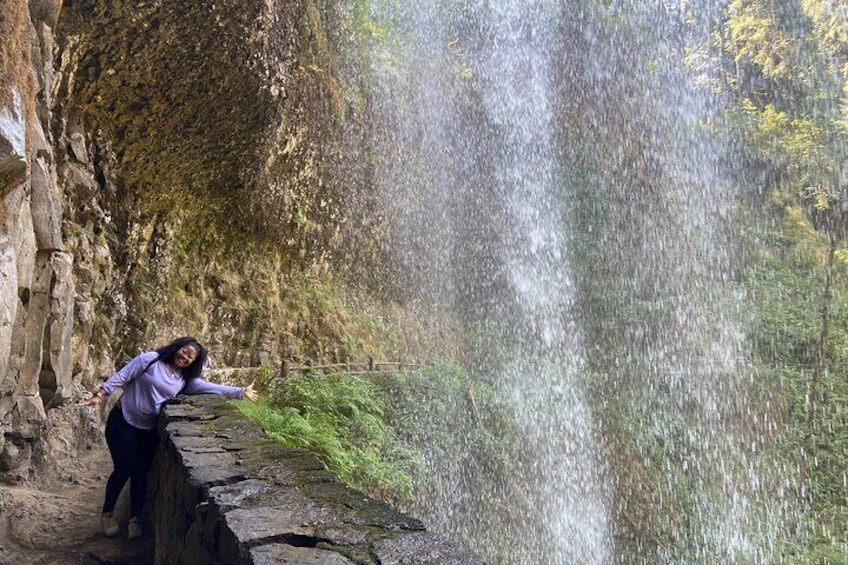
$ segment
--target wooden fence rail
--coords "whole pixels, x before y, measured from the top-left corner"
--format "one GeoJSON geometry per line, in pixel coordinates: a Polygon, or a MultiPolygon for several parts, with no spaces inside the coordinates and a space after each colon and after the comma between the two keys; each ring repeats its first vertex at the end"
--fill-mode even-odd
{"type": "MultiPolygon", "coordinates": [[[[299,373],[319,372],[324,375],[347,374],[361,376],[373,375],[380,373],[393,373],[400,372],[406,369],[417,370],[427,365],[425,363],[413,362],[378,362],[369,357],[366,362],[357,364],[352,362],[315,364],[310,360],[297,364],[291,364],[283,361],[276,374],[276,378],[286,378],[299,373]]],[[[257,367],[230,368],[212,369],[208,371],[214,382],[239,386],[243,386],[255,380],[263,368],[257,367]]],[[[481,427],[481,420],[473,389],[469,386],[465,392],[465,398],[468,408],[477,427],[481,427]]]]}
{"type": "MultiPolygon", "coordinates": [[[[287,378],[297,374],[310,373],[319,373],[324,375],[345,374],[364,376],[382,373],[397,373],[406,370],[418,370],[427,364],[416,362],[402,362],[376,361],[371,358],[364,362],[356,363],[348,361],[341,363],[315,363],[310,360],[295,364],[285,361],[278,367],[271,368],[270,375],[274,378],[287,378]]],[[[233,385],[243,386],[255,380],[262,374],[268,374],[268,367],[226,367],[209,369],[204,374],[214,382],[233,385]]]]}
{"type": "Polygon", "coordinates": [[[406,370],[417,370],[426,365],[424,363],[396,361],[376,361],[370,356],[366,362],[356,363],[347,360],[341,363],[315,363],[311,360],[307,360],[300,364],[292,365],[284,361],[280,368],[279,375],[284,378],[299,373],[317,372],[327,374],[344,373],[354,375],[366,375],[375,373],[398,372],[406,370]]]}

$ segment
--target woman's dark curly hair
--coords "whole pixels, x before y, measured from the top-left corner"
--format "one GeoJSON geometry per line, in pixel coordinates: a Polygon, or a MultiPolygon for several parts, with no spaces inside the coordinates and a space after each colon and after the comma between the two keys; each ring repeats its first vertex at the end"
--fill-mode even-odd
{"type": "Polygon", "coordinates": [[[157,359],[169,364],[173,361],[177,352],[182,348],[188,345],[192,347],[197,351],[197,355],[194,361],[189,365],[180,371],[185,381],[200,377],[207,360],[207,351],[195,338],[186,336],[178,338],[166,345],[155,350],[158,354],[157,359]]]}

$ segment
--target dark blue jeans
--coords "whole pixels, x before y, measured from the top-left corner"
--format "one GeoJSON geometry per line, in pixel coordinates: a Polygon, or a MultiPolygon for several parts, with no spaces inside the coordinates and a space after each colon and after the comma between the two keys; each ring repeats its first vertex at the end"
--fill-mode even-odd
{"type": "Polygon", "coordinates": [[[131,516],[140,518],[146,496],[147,474],[158,446],[158,433],[156,429],[148,430],[137,428],[126,423],[119,405],[110,412],[106,425],[105,434],[107,443],[114,465],[114,469],[107,482],[103,511],[105,513],[113,511],[121,491],[128,480],[130,480],[130,494],[131,516]]]}

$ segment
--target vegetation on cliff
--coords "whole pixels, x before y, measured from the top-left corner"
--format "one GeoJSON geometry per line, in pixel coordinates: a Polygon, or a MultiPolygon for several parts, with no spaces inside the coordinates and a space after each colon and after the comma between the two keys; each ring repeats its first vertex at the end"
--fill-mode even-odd
{"type": "Polygon", "coordinates": [[[749,275],[752,302],[757,310],[752,334],[757,372],[772,392],[784,424],[768,453],[794,472],[793,494],[803,517],[784,534],[784,554],[789,562],[837,563],[844,558],[848,539],[845,470],[848,465],[848,423],[844,408],[848,393],[848,345],[846,300],[848,293],[845,217],[845,163],[848,144],[848,89],[848,25],[843,6],[827,0],[782,4],[752,0],[735,0],[728,5],[722,33],[713,38],[722,55],[725,93],[734,110],[727,129],[743,138],[751,172],[746,181],[762,198],[758,205],[773,221],[768,227],[749,233],[756,259],[749,275]]]}
{"type": "MultiPolygon", "coordinates": [[[[758,538],[757,544],[775,545],[774,560],[790,563],[837,563],[844,559],[847,540],[845,471],[848,461],[845,441],[848,428],[844,406],[848,394],[845,302],[848,297],[845,219],[845,151],[848,146],[846,87],[848,24],[841,4],[825,0],[809,2],[771,2],[767,0],[736,0],[722,4],[692,2],[684,26],[677,71],[691,77],[690,87],[706,95],[708,112],[699,117],[698,136],[726,149],[720,163],[733,165],[733,184],[741,189],[731,211],[744,231],[726,235],[728,243],[741,251],[727,262],[726,279],[704,286],[701,296],[687,296],[676,311],[691,312],[693,303],[719,303],[723,293],[744,297],[736,319],[711,319],[712,327],[739,328],[745,336],[744,351],[720,353],[747,358],[752,365],[737,369],[756,380],[733,391],[734,403],[717,407],[722,417],[738,426],[735,438],[746,438],[732,459],[738,471],[763,481],[767,491],[782,495],[761,500],[759,523],[777,523],[778,540],[758,538]]],[[[606,355],[595,355],[592,362],[598,374],[596,403],[602,408],[622,497],[619,508],[629,531],[620,541],[639,555],[657,553],[688,561],[699,515],[691,466],[700,464],[684,435],[672,435],[673,441],[664,443],[643,414],[627,412],[628,396],[641,394],[637,375],[660,386],[636,405],[656,407],[665,386],[638,363],[630,368],[631,381],[620,382],[606,355]]],[[[638,321],[652,315],[657,297],[674,301],[674,280],[656,280],[650,289],[654,297],[640,304],[619,304],[611,288],[622,274],[610,273],[605,238],[580,238],[577,242],[584,255],[586,305],[595,316],[596,337],[602,348],[615,346],[604,335],[640,327],[638,321]]],[[[599,226],[620,226],[623,213],[614,200],[604,198],[596,178],[586,174],[586,156],[577,156],[574,171],[583,189],[578,206],[599,226]]],[[[692,405],[682,412],[686,419],[669,425],[680,434],[696,434],[698,410],[692,405]]],[[[723,343],[718,332],[713,343],[723,343]]],[[[768,527],[759,535],[770,536],[768,527]]]]}
{"type": "MultiPolygon", "coordinates": [[[[473,512],[473,506],[462,503],[469,496],[486,499],[492,522],[509,521],[514,498],[521,494],[509,480],[515,473],[515,463],[523,454],[515,413],[490,386],[471,380],[463,369],[452,363],[437,363],[414,370],[370,372],[363,376],[344,372],[304,371],[284,379],[274,378],[269,374],[262,378],[263,402],[238,404],[243,413],[260,423],[268,435],[286,446],[306,448],[316,454],[330,470],[347,483],[407,510],[414,515],[451,514],[473,512]]],[[[486,553],[498,559],[510,559],[503,546],[488,547],[486,553]]]]}

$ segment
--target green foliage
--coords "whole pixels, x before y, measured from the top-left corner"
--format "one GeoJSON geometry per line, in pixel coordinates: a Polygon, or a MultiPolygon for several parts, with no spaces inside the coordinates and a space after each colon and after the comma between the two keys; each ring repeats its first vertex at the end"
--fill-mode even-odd
{"type": "Polygon", "coordinates": [[[411,476],[418,472],[420,464],[417,454],[398,441],[394,432],[384,421],[384,393],[366,380],[347,374],[326,375],[318,373],[306,373],[271,382],[266,396],[257,404],[243,403],[239,405],[247,416],[261,423],[269,436],[287,446],[305,448],[316,454],[326,465],[346,483],[376,495],[397,500],[409,500],[412,495],[411,476]]]}
{"type": "Polygon", "coordinates": [[[424,367],[420,371],[378,375],[374,380],[385,393],[388,400],[387,419],[407,442],[424,450],[430,458],[460,455],[484,467],[492,474],[503,476],[509,472],[510,463],[504,451],[510,429],[515,430],[513,416],[494,389],[483,384],[473,382],[462,368],[452,363],[441,363],[424,367]],[[456,444],[461,444],[461,450],[455,450],[456,444]]]}
{"type": "Polygon", "coordinates": [[[718,142],[736,150],[730,157],[742,173],[738,179],[747,198],[745,240],[752,262],[742,282],[752,314],[749,326],[752,360],[767,425],[748,420],[744,426],[757,431],[762,448],[749,456],[751,468],[779,470],[760,476],[765,481],[787,481],[768,485],[768,491],[784,493],[768,503],[770,512],[783,513],[777,556],[786,563],[843,563],[848,552],[848,523],[845,519],[848,503],[845,405],[848,400],[848,333],[848,284],[845,265],[845,185],[848,48],[848,27],[844,2],[833,0],[732,0],[706,18],[692,4],[692,21],[702,21],[711,33],[691,60],[699,84],[718,92],[730,108],[713,132],[718,142]],[[802,473],[801,453],[807,453],[809,468],[802,473]],[[834,247],[835,263],[829,260],[834,247]]]}
{"type": "Polygon", "coordinates": [[[842,238],[844,229],[838,219],[845,197],[841,188],[847,138],[845,125],[846,95],[845,73],[848,55],[844,38],[848,36],[843,6],[834,0],[777,3],[766,0],[735,0],[728,5],[723,35],[718,38],[718,46],[725,55],[726,74],[723,83],[729,86],[728,93],[736,102],[744,118],[737,124],[744,133],[747,142],[769,174],[768,191],[780,191],[783,199],[804,209],[818,230],[842,238]]]}
{"type": "MultiPolygon", "coordinates": [[[[374,3],[364,0],[353,0],[351,10],[351,19],[348,25],[353,30],[357,37],[357,43],[361,45],[368,45],[373,41],[378,43],[384,41],[389,34],[389,30],[386,25],[386,22],[381,20],[379,13],[374,13],[374,3]]],[[[387,4],[394,4],[394,2],[390,2],[387,4]]]]}
{"type": "Polygon", "coordinates": [[[757,352],[761,360],[775,367],[793,365],[810,368],[814,365],[821,329],[821,308],[823,272],[784,264],[779,261],[762,263],[750,273],[754,283],[752,290],[755,303],[759,307],[756,329],[753,336],[757,352]]]}
{"type": "MultiPolygon", "coordinates": [[[[783,532],[782,543],[790,563],[841,563],[848,545],[848,530],[845,518],[848,513],[848,489],[845,482],[848,465],[848,425],[845,408],[848,403],[848,306],[848,278],[844,262],[838,261],[834,268],[832,294],[829,303],[829,321],[822,389],[816,399],[810,398],[822,329],[822,313],[824,294],[826,242],[809,235],[812,230],[791,229],[797,219],[785,223],[778,237],[762,236],[761,241],[768,242],[766,258],[749,272],[749,283],[755,314],[753,331],[755,368],[764,385],[776,394],[777,408],[782,408],[783,430],[768,455],[789,471],[799,468],[805,433],[810,432],[809,475],[805,485],[794,484],[795,492],[786,495],[799,497],[795,526],[783,532]],[[811,400],[815,400],[811,431],[807,419],[811,400]]],[[[801,478],[790,472],[796,482],[801,478]]]]}
{"type": "Polygon", "coordinates": [[[754,227],[750,233],[758,262],[749,270],[747,282],[755,314],[752,334],[754,362],[758,376],[774,396],[782,428],[768,454],[793,477],[798,506],[793,526],[784,531],[783,553],[791,563],[844,563],[848,538],[845,516],[848,503],[845,405],[848,400],[848,333],[848,282],[845,269],[844,166],[846,159],[846,71],[848,67],[848,21],[844,16],[844,3],[831,0],[776,2],[765,0],[733,0],[728,6],[722,34],[717,45],[724,54],[727,92],[737,105],[735,128],[746,139],[748,159],[757,165],[761,192],[768,196],[761,209],[780,220],[771,231],[754,227]],[[835,246],[834,263],[830,259],[831,246],[835,246]],[[807,467],[800,459],[807,453],[807,467]]]}

